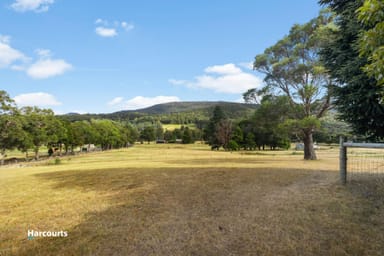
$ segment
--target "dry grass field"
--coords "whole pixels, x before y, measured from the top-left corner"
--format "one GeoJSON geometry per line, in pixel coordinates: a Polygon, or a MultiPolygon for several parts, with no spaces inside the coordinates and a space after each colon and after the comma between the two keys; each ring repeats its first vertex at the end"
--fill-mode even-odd
{"type": "Polygon", "coordinates": [[[209,255],[384,255],[384,185],[378,181],[366,179],[349,182],[347,186],[340,185],[338,179],[338,160],[337,149],[323,149],[318,152],[319,161],[302,161],[302,154],[291,151],[239,152],[212,152],[206,145],[148,145],[144,144],[127,149],[62,158],[60,165],[55,165],[53,160],[22,166],[0,167],[0,255],[209,255]],[[28,241],[27,230],[48,231],[68,231],[68,237],[45,238],[41,236],[28,241]]]}

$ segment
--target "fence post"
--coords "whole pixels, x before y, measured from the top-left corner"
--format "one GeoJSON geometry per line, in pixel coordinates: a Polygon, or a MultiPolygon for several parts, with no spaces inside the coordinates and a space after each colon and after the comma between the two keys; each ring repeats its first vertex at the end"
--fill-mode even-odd
{"type": "Polygon", "coordinates": [[[347,180],[347,148],[348,147],[344,146],[344,140],[342,136],[340,136],[340,150],[339,157],[340,179],[342,184],[345,185],[347,180]]]}

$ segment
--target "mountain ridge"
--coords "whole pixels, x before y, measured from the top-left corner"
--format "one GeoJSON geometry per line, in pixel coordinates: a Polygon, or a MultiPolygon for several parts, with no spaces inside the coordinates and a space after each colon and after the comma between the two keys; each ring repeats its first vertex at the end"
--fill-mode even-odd
{"type": "Polygon", "coordinates": [[[204,116],[204,119],[208,119],[215,106],[220,106],[229,118],[237,118],[248,114],[256,109],[258,105],[252,104],[241,103],[221,101],[181,101],[179,102],[173,102],[157,104],[149,107],[133,110],[123,110],[111,113],[91,114],[83,114],[69,113],[63,116],[63,117],[72,121],[80,120],[99,119],[101,118],[115,120],[132,120],[141,117],[150,115],[157,116],[183,114],[187,115],[190,113],[199,113],[200,116],[204,116]]]}

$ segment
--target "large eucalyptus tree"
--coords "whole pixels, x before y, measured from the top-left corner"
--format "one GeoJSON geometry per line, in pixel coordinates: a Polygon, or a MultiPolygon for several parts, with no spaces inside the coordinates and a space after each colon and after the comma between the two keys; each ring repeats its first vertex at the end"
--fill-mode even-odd
{"type": "Polygon", "coordinates": [[[315,130],[319,125],[319,120],[326,112],[330,108],[331,92],[330,88],[331,82],[319,58],[319,52],[323,44],[327,39],[327,33],[332,27],[332,16],[330,12],[322,11],[318,17],[313,19],[307,23],[302,25],[294,25],[287,36],[280,40],[274,45],[266,49],[263,53],[256,56],[253,66],[255,70],[264,74],[265,76],[264,80],[267,87],[275,94],[287,96],[293,115],[293,119],[290,123],[300,131],[304,144],[304,159],[309,160],[313,160],[317,158],[314,149],[313,134],[315,130]]]}

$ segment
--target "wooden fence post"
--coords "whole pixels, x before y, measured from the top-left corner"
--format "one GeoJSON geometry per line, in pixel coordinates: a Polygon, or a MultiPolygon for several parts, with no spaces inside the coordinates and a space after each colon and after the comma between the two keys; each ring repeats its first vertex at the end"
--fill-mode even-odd
{"type": "Polygon", "coordinates": [[[347,181],[347,148],[348,147],[344,146],[344,140],[342,136],[340,138],[340,150],[339,157],[340,179],[342,184],[345,185],[347,181]]]}

